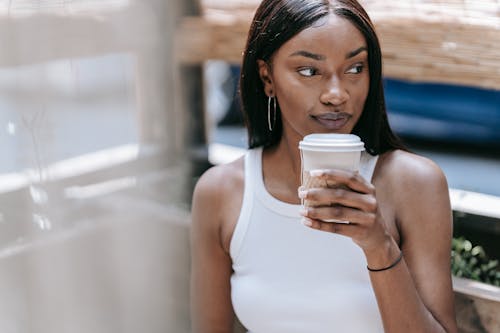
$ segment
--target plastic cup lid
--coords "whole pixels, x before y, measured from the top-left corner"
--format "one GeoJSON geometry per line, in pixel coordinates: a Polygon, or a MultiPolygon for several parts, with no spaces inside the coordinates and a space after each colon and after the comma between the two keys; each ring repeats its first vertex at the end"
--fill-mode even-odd
{"type": "Polygon", "coordinates": [[[319,134],[311,134],[304,137],[302,141],[299,142],[299,149],[303,150],[322,151],[334,151],[338,152],[359,151],[364,151],[364,144],[359,137],[353,134],[342,134],[324,133],[319,134]]]}

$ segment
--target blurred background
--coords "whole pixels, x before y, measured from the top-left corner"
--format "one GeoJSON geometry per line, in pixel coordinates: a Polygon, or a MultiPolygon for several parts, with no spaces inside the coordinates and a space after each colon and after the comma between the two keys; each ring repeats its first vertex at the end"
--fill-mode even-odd
{"type": "MultiPolygon", "coordinates": [[[[0,121],[0,332],[189,332],[189,213],[192,189],[199,175],[210,166],[229,161],[243,155],[247,140],[237,98],[239,64],[251,18],[259,0],[0,0],[0,121]]],[[[464,235],[483,246],[493,258],[500,258],[500,50],[500,5],[498,0],[407,1],[360,1],[371,15],[382,43],[387,104],[391,125],[413,150],[436,161],[446,173],[450,187],[456,236],[464,235]]]]}
{"type": "Polygon", "coordinates": [[[13,0],[0,2],[0,168],[0,333],[29,332],[189,332],[188,276],[189,254],[188,224],[191,164],[186,154],[185,128],[189,125],[184,111],[174,58],[174,31],[180,14],[186,9],[182,1],[144,0],[139,1],[119,0],[13,0]]]}

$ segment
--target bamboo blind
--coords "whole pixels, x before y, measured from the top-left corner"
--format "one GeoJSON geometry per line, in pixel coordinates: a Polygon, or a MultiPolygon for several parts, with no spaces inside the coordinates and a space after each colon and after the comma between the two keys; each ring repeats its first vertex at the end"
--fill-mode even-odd
{"type": "MultiPolygon", "coordinates": [[[[384,60],[384,74],[388,77],[417,81],[447,83],[474,86],[500,90],[500,0],[452,0],[446,1],[432,0],[401,0],[397,1],[377,0],[362,0],[361,2],[371,16],[381,41],[384,60]]],[[[240,62],[250,22],[259,0],[202,0],[203,17],[184,18],[180,26],[178,42],[178,59],[184,63],[199,63],[208,59],[220,59],[236,63],[240,62]]]]}
{"type": "Polygon", "coordinates": [[[500,8],[498,0],[461,0],[435,1],[426,0],[386,1],[364,0],[363,3],[373,20],[381,41],[384,59],[384,72],[388,76],[418,81],[440,82],[476,86],[500,90],[500,8]]]}

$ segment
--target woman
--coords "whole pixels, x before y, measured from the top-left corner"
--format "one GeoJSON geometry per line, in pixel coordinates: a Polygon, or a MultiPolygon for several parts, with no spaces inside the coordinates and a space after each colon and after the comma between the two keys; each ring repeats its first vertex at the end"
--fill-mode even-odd
{"type": "Polygon", "coordinates": [[[270,332],[456,332],[450,271],[451,213],[446,179],[440,169],[431,161],[408,152],[390,129],[386,115],[381,78],[381,52],[373,27],[366,13],[355,0],[264,0],[255,14],[244,54],[240,83],[242,107],[248,128],[250,149],[244,157],[232,163],[211,168],[201,177],[195,189],[192,211],[192,305],[194,332],[232,332],[234,312],[251,333],[270,332]],[[309,133],[354,133],[362,139],[367,151],[362,158],[362,173],[355,173],[338,170],[317,170],[311,175],[342,185],[342,189],[327,188],[299,189],[301,168],[298,142],[309,133]],[[300,198],[314,203],[314,207],[301,211],[300,198]],[[349,225],[322,221],[329,219],[349,220],[349,225]]]}

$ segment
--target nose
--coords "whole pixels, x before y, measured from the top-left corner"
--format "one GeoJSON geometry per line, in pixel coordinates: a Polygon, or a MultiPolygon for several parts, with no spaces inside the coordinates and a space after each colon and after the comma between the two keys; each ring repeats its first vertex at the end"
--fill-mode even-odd
{"type": "Polygon", "coordinates": [[[326,83],[320,96],[320,100],[322,104],[329,105],[338,106],[344,104],[348,100],[349,96],[348,92],[342,84],[341,80],[336,76],[329,79],[326,83]]]}

